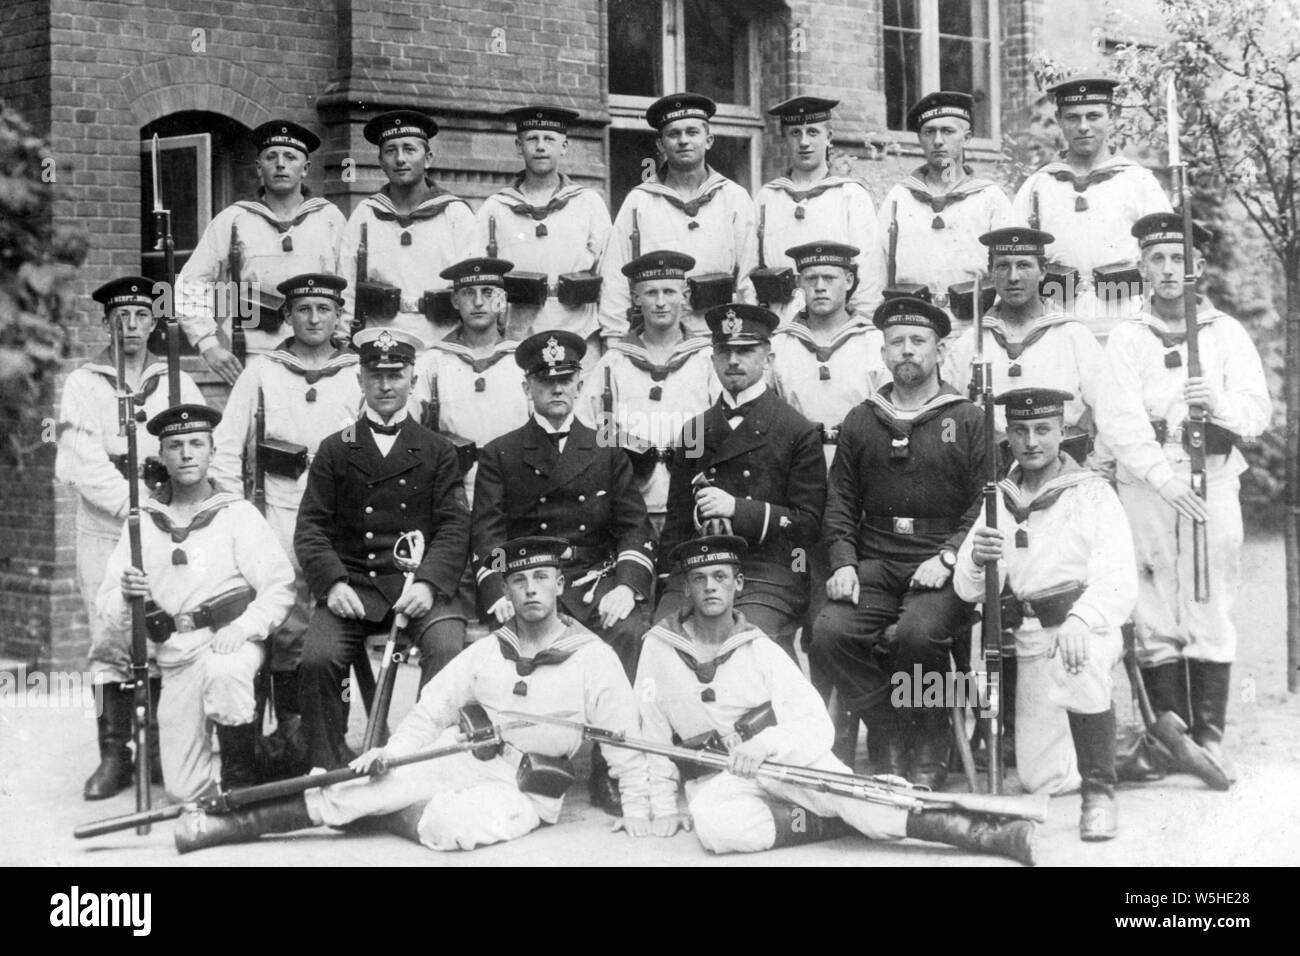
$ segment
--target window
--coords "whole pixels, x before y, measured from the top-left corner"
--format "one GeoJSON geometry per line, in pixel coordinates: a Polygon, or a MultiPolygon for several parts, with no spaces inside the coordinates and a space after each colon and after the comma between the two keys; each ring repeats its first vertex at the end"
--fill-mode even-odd
{"type": "Polygon", "coordinates": [[[640,181],[646,161],[657,162],[656,135],[645,123],[644,111],[656,99],[671,92],[690,91],[706,95],[719,104],[711,126],[716,141],[708,156],[709,165],[751,191],[760,177],[762,118],[758,105],[757,28],[743,3],[724,0],[608,0],[609,97],[612,119],[610,134],[611,206],[616,212],[628,192],[640,181]]]}
{"type": "Polygon", "coordinates": [[[883,39],[887,129],[905,132],[907,113],[912,104],[928,93],[943,89],[971,92],[974,97],[975,137],[980,140],[996,140],[1000,134],[997,46],[993,41],[992,24],[997,23],[997,0],[883,0],[883,39]]]}

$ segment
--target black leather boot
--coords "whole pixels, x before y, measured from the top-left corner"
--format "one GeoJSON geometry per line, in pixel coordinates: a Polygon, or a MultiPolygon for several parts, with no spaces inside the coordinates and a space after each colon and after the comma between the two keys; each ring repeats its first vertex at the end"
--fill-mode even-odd
{"type": "Polygon", "coordinates": [[[949,845],[974,852],[1006,856],[1026,865],[1034,865],[1035,823],[1026,820],[998,821],[972,817],[958,812],[938,811],[923,811],[907,815],[906,837],[949,845]]]}
{"type": "Polygon", "coordinates": [[[1190,726],[1191,722],[1187,686],[1187,669],[1184,661],[1181,660],[1152,667],[1143,667],[1141,673],[1152,708],[1158,718],[1161,714],[1173,711],[1185,725],[1190,726]]]}
{"type": "Polygon", "coordinates": [[[1086,714],[1069,713],[1068,717],[1077,757],[1077,764],[1082,780],[1082,808],[1079,825],[1081,839],[1090,842],[1109,840],[1117,835],[1117,805],[1115,799],[1116,774],[1115,770],[1116,734],[1116,720],[1113,708],[1101,714],[1086,714]]]}
{"type": "Polygon", "coordinates": [[[874,775],[893,775],[906,778],[911,771],[909,741],[904,720],[900,721],[898,714],[891,709],[885,712],[867,715],[869,772],[874,775]]]}
{"type": "Polygon", "coordinates": [[[1231,664],[1188,660],[1191,694],[1193,739],[1222,770],[1229,782],[1235,782],[1237,778],[1235,769],[1222,750],[1230,685],[1231,664]]]}
{"type": "Polygon", "coordinates": [[[775,826],[775,836],[773,848],[801,845],[834,839],[856,832],[850,825],[836,817],[823,817],[797,805],[768,802],[775,826]]]}
{"type": "Polygon", "coordinates": [[[1230,786],[1230,782],[1222,766],[1191,737],[1188,699],[1186,662],[1180,661],[1141,670],[1157,720],[1151,732],[1168,750],[1174,758],[1175,770],[1195,775],[1213,789],[1226,791],[1230,786]]]}
{"type": "Polygon", "coordinates": [[[611,816],[622,817],[621,797],[617,782],[609,776],[609,769],[598,744],[592,748],[591,767],[591,775],[589,781],[589,795],[593,806],[601,809],[611,816]]]}
{"type": "Polygon", "coordinates": [[[258,782],[256,772],[256,737],[258,728],[254,723],[235,725],[216,725],[221,754],[221,788],[227,791],[252,786],[258,782]]]}
{"type": "Polygon", "coordinates": [[[84,799],[90,801],[110,798],[133,784],[131,752],[128,745],[132,738],[133,700],[131,692],[119,683],[101,684],[102,709],[97,718],[98,743],[101,760],[99,765],[85,782],[83,790],[84,799]]]}
{"type": "Polygon", "coordinates": [[[304,796],[300,794],[226,814],[207,813],[201,810],[191,810],[178,818],[174,833],[175,846],[180,854],[213,846],[253,841],[262,834],[289,832],[315,826],[308,813],[304,796]]]}
{"type": "Polygon", "coordinates": [[[298,675],[296,669],[291,671],[273,671],[271,676],[275,706],[275,714],[277,723],[283,723],[289,720],[290,716],[301,716],[299,700],[298,675]]]}
{"type": "Polygon", "coordinates": [[[951,746],[947,710],[940,708],[914,708],[912,717],[915,736],[914,765],[908,778],[913,784],[936,791],[941,790],[947,780],[948,762],[951,746]]]}

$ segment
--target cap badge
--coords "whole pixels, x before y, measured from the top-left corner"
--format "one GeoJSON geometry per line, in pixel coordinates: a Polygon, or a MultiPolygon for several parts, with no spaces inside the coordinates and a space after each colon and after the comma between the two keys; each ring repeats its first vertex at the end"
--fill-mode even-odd
{"type": "Polygon", "coordinates": [[[379,349],[386,351],[393,349],[397,342],[387,330],[383,330],[376,340],[376,344],[379,349]]]}
{"type": "Polygon", "coordinates": [[[743,323],[733,310],[729,309],[721,325],[722,330],[724,334],[730,336],[739,335],[743,328],[743,323]]]}
{"type": "Polygon", "coordinates": [[[550,337],[545,347],[542,351],[543,358],[549,365],[554,365],[563,360],[565,353],[564,347],[559,344],[555,337],[550,337]]]}

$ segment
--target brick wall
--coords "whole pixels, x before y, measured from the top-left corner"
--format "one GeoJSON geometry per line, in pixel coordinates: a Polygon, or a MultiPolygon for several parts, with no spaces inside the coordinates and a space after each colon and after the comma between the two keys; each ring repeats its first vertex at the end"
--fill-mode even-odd
{"type": "Polygon", "coordinates": [[[39,2],[10,2],[0,5],[0,89],[7,104],[23,113],[35,128],[44,129],[49,121],[49,0],[39,2]]]}

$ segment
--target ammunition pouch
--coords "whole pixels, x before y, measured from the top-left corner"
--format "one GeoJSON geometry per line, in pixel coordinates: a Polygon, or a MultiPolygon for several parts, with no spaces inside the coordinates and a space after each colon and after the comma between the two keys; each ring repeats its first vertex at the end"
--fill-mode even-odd
{"type": "Polygon", "coordinates": [[[1098,266],[1093,272],[1094,290],[1099,300],[1105,303],[1116,303],[1141,296],[1142,284],[1141,275],[1136,265],[1125,263],[1098,266]]]}
{"type": "Polygon", "coordinates": [[[460,315],[453,302],[451,289],[424,292],[419,301],[419,310],[429,322],[436,326],[443,327],[453,325],[460,321],[460,315]]]}
{"type": "Polygon", "coordinates": [[[477,460],[478,450],[476,442],[458,435],[450,433],[441,433],[453,446],[456,453],[459,472],[463,477],[473,467],[477,460]]]}
{"type": "Polygon", "coordinates": [[[355,313],[363,322],[371,320],[390,320],[398,314],[401,308],[401,289],[397,287],[369,281],[361,281],[356,284],[354,307],[355,313]]]}
{"type": "MultiPolygon", "coordinates": [[[[168,322],[160,318],[157,322],[147,341],[147,349],[151,354],[163,358],[168,358],[168,322]]],[[[179,339],[179,354],[183,356],[188,355],[199,355],[198,347],[190,343],[187,337],[181,330],[177,321],[176,328],[179,339]]]]}
{"type": "Polygon", "coordinates": [[[257,446],[258,463],[264,472],[289,479],[295,480],[301,476],[308,467],[308,449],[304,446],[274,439],[264,439],[257,446]]]}
{"type": "Polygon", "coordinates": [[[544,273],[511,271],[504,276],[504,284],[508,302],[515,304],[533,306],[541,306],[546,303],[548,296],[548,275],[544,273]]]}
{"type": "MultiPolygon", "coordinates": [[[[974,322],[976,305],[974,299],[975,282],[974,280],[950,285],[947,291],[950,311],[958,319],[965,322],[974,322]]],[[[979,315],[983,316],[992,308],[996,299],[996,290],[991,283],[981,283],[979,310],[979,315]]]]}
{"type": "Polygon", "coordinates": [[[145,620],[149,638],[157,643],[164,643],[175,632],[183,633],[206,628],[217,630],[236,620],[257,595],[251,588],[242,587],[233,589],[202,603],[195,610],[172,616],[150,601],[145,604],[145,620]]]}
{"type": "MultiPolygon", "coordinates": [[[[155,456],[149,456],[144,461],[140,471],[140,477],[144,482],[146,487],[152,491],[169,479],[169,473],[159,458],[155,456]]],[[[129,476],[127,468],[127,455],[110,455],[110,461],[122,477],[129,480],[129,476]]]]}
{"type": "Polygon", "coordinates": [[[497,740],[494,727],[484,708],[479,703],[469,703],[460,708],[458,719],[458,730],[468,741],[483,740],[483,745],[475,748],[470,752],[480,761],[488,761],[501,754],[501,742],[497,740]]]}
{"type": "Polygon", "coordinates": [[[557,299],[564,306],[570,308],[597,303],[600,297],[602,286],[602,277],[588,272],[577,272],[558,275],[557,299]]]}
{"type": "Polygon", "coordinates": [[[1059,627],[1065,620],[1076,602],[1086,589],[1083,584],[1072,582],[1021,599],[1010,593],[1004,593],[1001,598],[1002,626],[1004,630],[1015,630],[1021,628],[1025,619],[1034,618],[1045,628],[1059,627]]]}
{"type": "Polygon", "coordinates": [[[269,294],[262,292],[243,297],[240,304],[240,311],[235,320],[240,321],[245,329],[253,329],[267,333],[273,333],[279,330],[284,320],[282,309],[283,297],[276,294],[269,294]]]}
{"type": "Polygon", "coordinates": [[[1058,264],[1048,263],[1039,287],[1040,295],[1055,299],[1063,307],[1071,305],[1077,296],[1079,280],[1079,275],[1076,269],[1058,264]]]}
{"type": "Polygon", "coordinates": [[[791,299],[797,285],[796,276],[791,268],[774,269],[764,267],[753,270],[749,275],[759,302],[766,305],[786,303],[791,299]]]}
{"type": "Polygon", "coordinates": [[[894,284],[883,290],[882,296],[883,300],[888,300],[903,297],[917,298],[927,302],[932,302],[933,296],[928,286],[923,284],[894,284]]]}
{"type": "MultiPolygon", "coordinates": [[[[1206,421],[1204,425],[1205,435],[1205,453],[1212,455],[1229,455],[1239,442],[1238,435],[1218,425],[1206,421]]],[[[1162,445],[1168,443],[1171,439],[1167,422],[1163,419],[1153,419],[1151,424],[1156,441],[1162,445]]],[[[1181,442],[1183,448],[1190,453],[1190,433],[1186,421],[1172,438],[1174,442],[1181,442]]]]}
{"type": "Polygon", "coordinates": [[[687,278],[691,308],[696,311],[702,311],[734,301],[736,285],[735,278],[731,273],[709,273],[687,278]]]}
{"type": "Polygon", "coordinates": [[[525,753],[517,767],[516,782],[519,792],[548,798],[557,799],[563,796],[576,778],[569,758],[558,758],[537,754],[525,753]]]}

